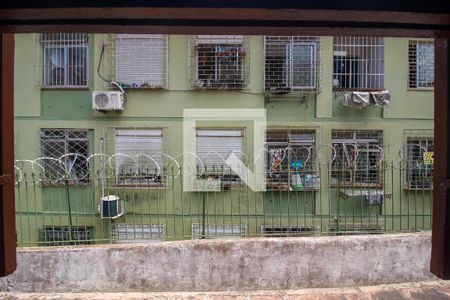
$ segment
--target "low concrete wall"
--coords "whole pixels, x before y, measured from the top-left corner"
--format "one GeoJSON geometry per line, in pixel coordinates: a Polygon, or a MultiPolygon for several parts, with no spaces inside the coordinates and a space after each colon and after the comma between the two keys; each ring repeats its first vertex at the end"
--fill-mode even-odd
{"type": "Polygon", "coordinates": [[[0,280],[0,286],[3,290],[27,292],[136,291],[208,291],[231,290],[288,289],[320,287],[336,287],[419,281],[434,279],[429,269],[431,242],[431,233],[359,236],[264,239],[217,240],[167,242],[155,244],[111,245],[84,247],[27,248],[18,251],[18,270],[13,274],[0,280]]]}

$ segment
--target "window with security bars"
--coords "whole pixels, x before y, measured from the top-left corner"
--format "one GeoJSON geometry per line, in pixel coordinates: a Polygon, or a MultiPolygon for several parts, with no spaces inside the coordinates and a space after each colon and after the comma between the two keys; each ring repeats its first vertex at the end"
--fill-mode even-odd
{"type": "Polygon", "coordinates": [[[129,184],[152,185],[160,186],[163,182],[162,178],[163,174],[163,129],[139,129],[115,128],[115,168],[118,184],[129,184]]]}
{"type": "Polygon", "coordinates": [[[433,41],[414,40],[410,40],[409,43],[408,53],[409,67],[409,75],[408,88],[434,88],[434,45],[433,41]]]}
{"type": "Polygon", "coordinates": [[[194,88],[205,89],[242,89],[246,87],[248,82],[249,65],[247,61],[248,55],[245,45],[245,40],[243,36],[228,36],[206,35],[200,35],[190,40],[190,46],[191,56],[190,69],[191,83],[194,88]]]}
{"type": "Polygon", "coordinates": [[[154,225],[156,224],[111,224],[111,236],[112,240],[116,243],[129,243],[152,242],[161,241],[165,240],[166,234],[166,229],[164,224],[154,225]]]}
{"type": "Polygon", "coordinates": [[[49,225],[40,227],[40,241],[43,246],[53,246],[76,245],[84,245],[93,243],[94,235],[94,228],[91,226],[48,226],[49,225]]]}
{"type": "Polygon", "coordinates": [[[318,85],[319,59],[319,52],[320,38],[312,36],[265,36],[265,91],[270,92],[285,92],[293,90],[316,90],[318,85]]]}
{"type": "Polygon", "coordinates": [[[166,87],[167,49],[167,35],[139,34],[118,34],[113,37],[112,49],[114,47],[114,57],[110,62],[115,64],[115,81],[123,88],[162,88],[166,87]]]}
{"type": "Polygon", "coordinates": [[[432,189],[433,163],[433,153],[434,155],[433,146],[434,148],[433,138],[429,138],[423,137],[419,138],[411,137],[407,137],[407,167],[406,178],[407,188],[416,189],[432,189]]]}
{"type": "Polygon", "coordinates": [[[267,189],[286,190],[301,184],[305,189],[313,189],[318,188],[319,181],[315,163],[315,132],[310,130],[268,130],[266,134],[266,148],[267,152],[266,183],[267,189]],[[297,181],[296,177],[299,177],[297,181]]]}
{"type": "Polygon", "coordinates": [[[46,87],[85,87],[88,83],[88,35],[81,33],[47,33],[41,35],[43,75],[42,85],[46,87]]]}
{"type": "Polygon", "coordinates": [[[333,52],[333,88],[347,90],[376,90],[383,89],[384,85],[384,38],[381,37],[343,36],[334,37],[333,52]]]}
{"type": "Polygon", "coordinates": [[[47,180],[53,180],[70,179],[71,184],[80,184],[88,182],[89,178],[89,167],[87,159],[89,155],[89,143],[88,130],[78,129],[41,129],[41,151],[43,158],[44,178],[47,180]]]}
{"type": "Polygon", "coordinates": [[[382,139],[382,131],[376,130],[332,130],[332,163],[331,176],[332,184],[337,184],[341,186],[364,187],[377,187],[382,186],[382,162],[383,158],[382,139]]]}
{"type": "Polygon", "coordinates": [[[197,165],[198,173],[205,176],[219,178],[224,182],[229,181],[236,181],[238,178],[225,163],[226,160],[232,153],[239,159],[245,162],[244,155],[244,131],[241,129],[196,129],[196,154],[198,157],[197,165]]]}

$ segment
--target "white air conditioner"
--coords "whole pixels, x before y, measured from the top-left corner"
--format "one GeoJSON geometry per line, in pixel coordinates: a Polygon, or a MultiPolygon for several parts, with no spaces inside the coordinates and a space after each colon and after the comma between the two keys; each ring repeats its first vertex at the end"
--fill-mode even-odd
{"type": "Polygon", "coordinates": [[[124,111],[124,106],[123,93],[118,91],[94,91],[92,97],[92,105],[93,109],[101,111],[124,111]]]}

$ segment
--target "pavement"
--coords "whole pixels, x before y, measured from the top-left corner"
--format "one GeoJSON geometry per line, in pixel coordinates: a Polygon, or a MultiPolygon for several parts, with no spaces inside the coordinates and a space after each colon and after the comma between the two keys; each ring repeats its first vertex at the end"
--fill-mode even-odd
{"type": "Polygon", "coordinates": [[[172,300],[186,299],[193,300],[197,299],[208,300],[216,300],[220,299],[231,300],[279,300],[277,299],[288,300],[300,299],[309,300],[357,300],[385,300],[408,299],[439,300],[450,299],[450,281],[430,281],[426,282],[421,282],[358,287],[287,290],[249,291],[194,292],[118,292],[110,293],[106,292],[80,293],[32,293],[0,292],[0,299],[5,300],[95,300],[105,299],[114,300],[139,300],[143,299],[172,300]]]}

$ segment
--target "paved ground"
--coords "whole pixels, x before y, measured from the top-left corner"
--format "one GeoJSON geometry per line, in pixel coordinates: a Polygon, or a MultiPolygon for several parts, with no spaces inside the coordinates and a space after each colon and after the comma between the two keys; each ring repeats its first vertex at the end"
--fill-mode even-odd
{"type": "Polygon", "coordinates": [[[242,299],[249,300],[268,300],[281,299],[285,300],[296,299],[315,300],[319,299],[342,300],[376,300],[416,299],[433,300],[450,299],[450,281],[434,281],[430,282],[425,282],[372,286],[352,288],[324,289],[310,289],[273,291],[207,292],[200,292],[196,293],[190,292],[156,293],[138,293],[134,292],[118,293],[77,293],[53,294],[49,293],[45,294],[31,293],[0,293],[0,299],[9,300],[54,300],[58,299],[67,300],[97,300],[102,299],[121,300],[159,299],[157,300],[176,299],[198,299],[217,300],[215,299],[238,300],[242,299]]]}

